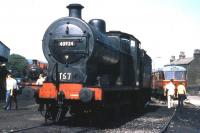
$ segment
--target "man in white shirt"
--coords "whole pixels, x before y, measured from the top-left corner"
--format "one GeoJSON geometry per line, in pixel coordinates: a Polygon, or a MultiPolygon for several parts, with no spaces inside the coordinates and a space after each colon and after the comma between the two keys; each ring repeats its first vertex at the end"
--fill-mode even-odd
{"type": "Polygon", "coordinates": [[[40,74],[39,77],[36,82],[36,85],[43,85],[44,80],[45,82],[45,77],[44,79],[43,74],[40,74]]]}
{"type": "Polygon", "coordinates": [[[4,107],[6,110],[10,110],[11,108],[11,98],[13,94],[14,84],[15,84],[13,78],[12,79],[11,74],[7,74],[6,83],[6,106],[4,107]]]}
{"type": "Polygon", "coordinates": [[[17,102],[16,95],[14,91],[16,90],[13,90],[17,88],[17,84],[16,80],[11,77],[11,74],[8,74],[6,80],[6,106],[4,108],[8,110],[12,109],[11,108],[12,99],[13,99],[16,105],[16,110],[17,108],[17,102]]]}
{"type": "Polygon", "coordinates": [[[167,98],[168,108],[171,108],[173,105],[173,100],[175,89],[175,85],[173,83],[173,79],[171,79],[169,83],[165,86],[165,96],[167,92],[167,98]]]}

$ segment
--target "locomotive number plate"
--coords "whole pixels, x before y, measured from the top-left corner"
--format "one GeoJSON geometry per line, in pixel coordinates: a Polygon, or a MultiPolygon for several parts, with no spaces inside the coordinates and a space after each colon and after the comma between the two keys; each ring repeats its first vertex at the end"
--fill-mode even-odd
{"type": "Polygon", "coordinates": [[[64,47],[72,47],[76,46],[76,45],[75,41],[69,40],[65,41],[61,41],[59,42],[59,46],[64,47]]]}
{"type": "Polygon", "coordinates": [[[59,73],[59,76],[60,80],[71,80],[72,76],[72,73],[59,73]]]}
{"type": "Polygon", "coordinates": [[[85,51],[86,47],[86,37],[65,37],[67,38],[62,37],[64,38],[55,38],[54,37],[53,42],[50,46],[50,49],[54,51],[58,51],[58,54],[62,53],[63,49],[65,52],[66,48],[68,50],[74,50],[85,51]]]}
{"type": "Polygon", "coordinates": [[[81,39],[75,38],[77,39],[61,39],[55,40],[57,44],[57,46],[62,47],[75,47],[82,43],[81,39]]]}

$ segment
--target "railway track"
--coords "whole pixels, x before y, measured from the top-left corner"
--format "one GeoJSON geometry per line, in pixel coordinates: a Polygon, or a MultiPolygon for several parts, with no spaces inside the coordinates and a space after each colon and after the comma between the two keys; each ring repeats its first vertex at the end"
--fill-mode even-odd
{"type": "MultiPolygon", "coordinates": [[[[77,132],[82,133],[87,132],[91,133],[96,132],[96,133],[107,132],[105,133],[114,132],[138,132],[136,131],[144,132],[153,133],[176,132],[181,132],[185,131],[192,132],[199,132],[199,125],[200,121],[199,117],[200,107],[195,106],[190,104],[185,105],[184,109],[184,113],[182,114],[174,108],[170,109],[167,108],[165,103],[160,103],[154,98],[151,103],[147,105],[144,113],[140,114],[133,113],[127,112],[128,113],[123,113],[115,120],[106,121],[102,124],[94,121],[96,120],[89,120],[85,121],[85,118],[75,118],[67,117],[63,122],[58,124],[52,123],[45,124],[44,118],[37,112],[38,105],[37,107],[32,100],[23,100],[24,98],[19,99],[19,103],[21,107],[18,111],[14,110],[9,111],[5,111],[0,108],[0,133],[22,133],[45,132],[60,132],[58,133],[67,132],[77,132]]],[[[4,103],[0,103],[1,107],[4,103]]]]}
{"type": "Polygon", "coordinates": [[[169,109],[164,105],[162,104],[158,105],[154,103],[149,105],[148,106],[145,111],[145,113],[138,116],[136,115],[129,116],[128,121],[120,126],[116,128],[109,128],[101,131],[108,133],[111,132],[147,132],[158,133],[162,133],[166,132],[171,121],[176,115],[176,108],[173,108],[169,109]]]}
{"type": "Polygon", "coordinates": [[[74,132],[83,133],[87,132],[91,133],[96,132],[96,133],[105,132],[107,133],[112,132],[137,132],[135,131],[158,133],[163,133],[168,130],[167,129],[171,121],[175,115],[176,113],[176,108],[168,109],[165,105],[157,103],[151,103],[145,107],[145,112],[141,114],[126,112],[121,113],[118,118],[114,120],[110,120],[106,121],[103,123],[96,122],[95,119],[90,119],[90,117],[86,116],[78,117],[72,118],[74,117],[66,117],[62,123],[54,123],[40,124],[32,126],[17,129],[13,130],[2,130],[2,132],[11,133],[15,133],[20,132],[18,133],[45,132],[68,132],[74,132]]]}
{"type": "Polygon", "coordinates": [[[6,130],[8,131],[4,130],[3,132],[10,133],[22,132],[27,131],[32,129],[39,128],[44,126],[48,126],[46,125],[38,125],[36,126],[28,127],[14,130],[6,130]]]}
{"type": "Polygon", "coordinates": [[[97,130],[92,127],[88,127],[84,126],[81,127],[79,124],[80,127],[77,127],[75,126],[76,124],[72,122],[74,120],[70,120],[66,119],[65,121],[58,123],[54,123],[52,122],[44,124],[40,124],[33,126],[16,129],[6,130],[1,130],[2,133],[23,133],[40,132],[56,132],[54,133],[59,132],[59,133],[61,132],[65,132],[69,131],[72,132],[81,133],[95,130],[97,130]],[[69,124],[69,122],[70,122],[72,123],[69,124]],[[68,124],[67,126],[66,123],[68,123],[68,124]],[[72,126],[73,124],[74,126],[74,127],[72,126]]]}
{"type": "Polygon", "coordinates": [[[43,132],[47,131],[48,133],[48,130],[52,132],[52,131],[59,132],[67,130],[68,131],[83,132],[85,132],[95,130],[92,126],[90,128],[91,122],[81,121],[77,118],[66,118],[63,122],[57,123],[51,122],[39,124],[32,126],[28,126],[24,125],[23,128],[21,124],[19,124],[17,128],[16,124],[15,127],[10,127],[9,129],[9,126],[4,128],[0,129],[0,133],[19,133],[23,132],[24,133],[39,132],[43,132]],[[50,129],[52,130],[49,130],[50,129]]]}
{"type": "MultiPolygon", "coordinates": [[[[170,109],[167,108],[165,103],[159,103],[156,99],[152,99],[152,102],[146,106],[145,112],[141,114],[131,113],[129,112],[120,114],[120,116],[114,120],[106,121],[102,124],[97,122],[94,120],[89,120],[85,121],[86,118],[82,117],[75,118],[67,117],[63,122],[58,124],[52,123],[45,124],[44,118],[39,114],[37,110],[38,106],[33,103],[35,102],[30,99],[29,100],[24,96],[23,98],[19,98],[19,104],[21,107],[17,112],[16,110],[6,111],[0,108],[0,133],[22,133],[45,132],[60,132],[58,133],[67,132],[78,132],[82,133],[87,132],[91,133],[96,132],[96,133],[105,132],[107,133],[112,132],[138,132],[136,131],[145,132],[160,133],[169,132],[182,131],[184,126],[193,130],[187,132],[192,132],[199,131],[199,116],[200,108],[196,106],[188,104],[185,106],[184,115],[174,108],[170,109]]],[[[2,104],[0,100],[0,106],[3,106],[3,102],[2,104]]]]}
{"type": "Polygon", "coordinates": [[[166,132],[170,123],[174,117],[176,113],[176,108],[175,108],[173,113],[169,120],[165,125],[160,132],[161,133],[162,133],[166,132]]]}

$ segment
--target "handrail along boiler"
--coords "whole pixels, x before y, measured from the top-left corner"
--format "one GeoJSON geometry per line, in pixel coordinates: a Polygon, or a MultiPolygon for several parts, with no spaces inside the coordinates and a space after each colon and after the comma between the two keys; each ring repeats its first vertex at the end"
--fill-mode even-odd
{"type": "Polygon", "coordinates": [[[67,7],[69,10],[69,17],[60,18],[51,24],[45,32],[43,40],[43,51],[48,63],[48,71],[47,80],[36,94],[36,100],[40,107],[41,111],[46,111],[45,116],[46,119],[59,120],[63,118],[68,110],[73,115],[85,112],[100,111],[106,108],[110,108],[127,104],[131,105],[133,108],[142,107],[150,99],[151,85],[151,59],[144,50],[140,48],[140,41],[133,36],[129,34],[118,31],[114,31],[106,32],[106,25],[104,20],[100,19],[92,19],[88,23],[83,20],[81,16],[82,5],[78,4],[71,4],[67,7]]]}

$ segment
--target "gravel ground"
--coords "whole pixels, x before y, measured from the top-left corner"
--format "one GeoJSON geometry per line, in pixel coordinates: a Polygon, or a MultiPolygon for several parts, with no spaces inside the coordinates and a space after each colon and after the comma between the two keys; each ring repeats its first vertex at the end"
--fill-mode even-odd
{"type": "Polygon", "coordinates": [[[152,133],[161,131],[161,130],[169,120],[171,115],[172,114],[174,109],[169,110],[164,106],[160,107],[153,103],[147,108],[145,113],[140,115],[138,114],[133,114],[129,113],[125,114],[120,114],[122,115],[118,117],[118,120],[110,120],[106,121],[103,123],[99,123],[92,120],[89,120],[88,117],[83,117],[78,119],[76,118],[71,118],[67,119],[62,123],[58,124],[54,124],[47,127],[40,127],[27,131],[32,133],[40,131],[43,132],[57,132],[61,133],[68,132],[94,133],[122,133],[127,132],[125,133],[139,132],[152,133]]]}
{"type": "Polygon", "coordinates": [[[172,120],[167,131],[167,132],[172,133],[172,132],[175,133],[200,133],[200,108],[197,108],[193,106],[186,106],[182,112],[182,113],[178,111],[177,112],[175,116],[172,120]]]}
{"type": "MultiPolygon", "coordinates": [[[[33,90],[29,88],[25,88],[23,92],[18,98],[19,110],[13,110],[7,111],[3,109],[4,101],[0,101],[0,132],[7,132],[22,128],[24,128],[36,126],[36,128],[28,129],[30,130],[20,131],[23,133],[32,133],[45,132],[49,133],[53,132],[57,133],[74,132],[84,133],[85,132],[94,133],[92,132],[100,133],[102,132],[107,133],[111,133],[115,132],[120,133],[130,133],[134,132],[139,133],[155,133],[160,132],[164,125],[169,119],[173,112],[174,108],[170,109],[167,109],[166,104],[160,103],[154,99],[147,108],[146,112],[140,115],[136,114],[127,113],[121,114],[117,120],[106,121],[102,124],[97,123],[86,118],[82,117],[78,119],[74,118],[68,118],[62,123],[44,126],[44,119],[37,110],[38,106],[34,101],[33,96],[33,90]]],[[[185,106],[185,107],[182,113],[177,111],[175,116],[172,120],[166,132],[169,133],[173,132],[178,133],[200,133],[200,108],[189,104],[185,106]]],[[[190,89],[189,94],[190,95],[196,94],[197,91],[199,91],[197,87],[194,89],[190,89]]]]}
{"type": "Polygon", "coordinates": [[[0,103],[0,132],[9,132],[9,131],[21,128],[28,127],[36,125],[38,125],[38,123],[43,123],[43,117],[38,113],[37,109],[38,105],[35,104],[33,97],[33,93],[32,89],[28,88],[25,88],[21,95],[18,96],[18,110],[15,110],[14,103],[12,104],[13,106],[14,107],[10,110],[4,110],[3,107],[5,105],[5,101],[1,100],[0,103]]]}

